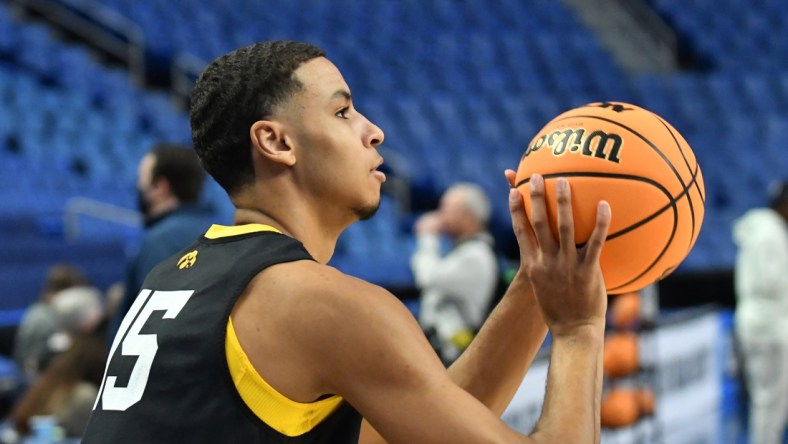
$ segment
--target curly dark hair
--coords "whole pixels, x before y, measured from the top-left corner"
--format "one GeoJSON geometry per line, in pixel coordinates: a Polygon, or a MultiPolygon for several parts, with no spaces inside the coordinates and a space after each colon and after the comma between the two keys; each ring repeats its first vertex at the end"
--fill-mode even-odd
{"type": "Polygon", "coordinates": [[[248,130],[254,122],[270,116],[278,105],[304,86],[292,75],[300,65],[312,59],[325,56],[324,51],[314,45],[293,41],[267,41],[241,48],[224,55],[211,62],[199,77],[191,94],[190,124],[194,147],[206,171],[231,195],[253,180],[254,174],[251,158],[251,142],[248,130]]]}

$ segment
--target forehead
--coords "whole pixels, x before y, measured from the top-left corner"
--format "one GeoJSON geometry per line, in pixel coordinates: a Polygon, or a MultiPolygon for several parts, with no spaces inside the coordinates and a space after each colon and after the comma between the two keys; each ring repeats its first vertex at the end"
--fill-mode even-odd
{"type": "Polygon", "coordinates": [[[324,57],[318,57],[304,63],[296,69],[294,73],[296,78],[302,83],[303,87],[301,95],[306,98],[312,100],[318,99],[329,100],[336,91],[340,90],[349,91],[349,88],[338,68],[334,64],[324,57]]]}
{"type": "Polygon", "coordinates": [[[458,207],[463,205],[464,201],[464,195],[461,189],[454,188],[450,188],[443,196],[441,200],[442,204],[448,206],[458,207]]]}
{"type": "Polygon", "coordinates": [[[138,166],[138,173],[140,177],[147,176],[151,176],[152,172],[155,162],[154,154],[148,153],[143,156],[138,166]]]}

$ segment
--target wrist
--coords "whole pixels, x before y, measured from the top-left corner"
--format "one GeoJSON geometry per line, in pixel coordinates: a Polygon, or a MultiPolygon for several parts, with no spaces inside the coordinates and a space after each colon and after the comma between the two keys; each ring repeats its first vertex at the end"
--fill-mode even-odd
{"type": "Polygon", "coordinates": [[[603,319],[598,321],[592,321],[567,325],[562,325],[558,326],[554,325],[550,327],[550,332],[555,340],[570,340],[573,342],[604,342],[605,319],[603,319]]]}
{"type": "Polygon", "coordinates": [[[528,291],[532,291],[531,281],[530,280],[527,273],[523,268],[519,268],[515,273],[512,278],[511,282],[509,283],[509,287],[519,287],[528,291]]]}

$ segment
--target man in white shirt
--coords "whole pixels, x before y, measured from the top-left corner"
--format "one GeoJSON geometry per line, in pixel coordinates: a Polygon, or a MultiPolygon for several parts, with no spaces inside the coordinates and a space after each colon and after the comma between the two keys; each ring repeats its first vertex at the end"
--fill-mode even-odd
{"type": "Polygon", "coordinates": [[[735,283],[737,302],[735,314],[735,334],[740,346],[745,380],[750,397],[750,442],[754,444],[782,443],[788,417],[788,181],[775,187],[770,208],[757,208],[749,211],[734,223],[733,236],[738,248],[735,269],[735,283]]]}
{"type": "Polygon", "coordinates": [[[468,345],[486,317],[499,277],[499,270],[493,246],[493,237],[486,231],[491,211],[489,200],[482,188],[472,183],[458,183],[449,188],[442,197],[438,210],[421,216],[413,228],[417,237],[417,249],[411,259],[411,266],[417,287],[421,290],[420,324],[445,363],[451,363],[468,345]],[[452,242],[452,248],[445,256],[441,254],[440,235],[446,235],[452,242]]]}

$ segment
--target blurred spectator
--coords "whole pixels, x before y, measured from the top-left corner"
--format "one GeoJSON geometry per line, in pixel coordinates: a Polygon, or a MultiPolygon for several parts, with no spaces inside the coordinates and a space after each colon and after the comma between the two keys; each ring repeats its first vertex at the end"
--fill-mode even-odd
{"type": "Polygon", "coordinates": [[[99,329],[105,319],[105,311],[102,293],[97,289],[89,286],[77,286],[61,291],[52,297],[51,304],[56,314],[59,330],[50,337],[48,342],[49,348],[53,353],[59,353],[68,349],[72,342],[73,337],[93,332],[99,329]]]}
{"type": "Polygon", "coordinates": [[[178,145],[159,144],[143,157],[139,165],[137,189],[139,208],[144,218],[146,231],[139,251],[129,264],[124,296],[118,308],[108,333],[110,342],[118,329],[123,318],[141,289],[144,279],[154,266],[194,241],[210,227],[212,214],[198,205],[204,181],[204,172],[194,151],[190,148],[178,145]]]}
{"type": "Polygon", "coordinates": [[[46,366],[53,353],[49,346],[50,339],[60,328],[57,312],[51,304],[52,299],[58,292],[73,287],[87,284],[87,280],[77,268],[66,264],[57,264],[50,268],[46,277],[41,295],[38,301],[29,307],[25,314],[17,331],[14,348],[14,359],[18,366],[29,376],[34,376],[46,366]]]}
{"type": "Polygon", "coordinates": [[[125,284],[119,281],[114,283],[106,290],[105,297],[105,315],[106,319],[113,320],[123,300],[125,292],[125,284]]]}
{"type": "Polygon", "coordinates": [[[84,284],[64,289],[51,296],[49,304],[53,313],[56,330],[47,339],[47,348],[52,356],[51,362],[16,403],[11,415],[11,421],[16,431],[23,435],[28,434],[31,428],[31,418],[40,416],[49,417],[69,436],[80,436],[86,425],[96,397],[103,372],[106,356],[106,335],[105,322],[107,318],[103,296],[98,289],[84,284]]]}
{"type": "Polygon", "coordinates": [[[81,334],[76,336],[68,349],[53,359],[50,365],[16,404],[11,414],[11,422],[18,433],[26,436],[30,431],[30,418],[36,416],[52,416],[58,426],[62,428],[67,436],[74,437],[81,436],[89,419],[103,374],[106,352],[104,335],[81,334]]]}
{"type": "Polygon", "coordinates": [[[416,284],[421,292],[421,307],[419,313],[419,321],[431,343],[446,364],[451,363],[467,347],[488,313],[499,279],[499,269],[493,246],[493,237],[486,231],[491,211],[489,199],[479,185],[468,183],[458,183],[449,188],[442,197],[438,210],[421,216],[416,222],[414,229],[417,239],[417,248],[411,259],[411,266],[416,284]],[[446,235],[452,242],[452,249],[445,255],[441,254],[440,235],[446,235]]]}
{"type": "Polygon", "coordinates": [[[744,378],[750,399],[750,443],[755,444],[778,444],[783,442],[783,437],[788,419],[788,181],[775,187],[770,207],[750,210],[734,224],[733,234],[738,250],[735,267],[735,284],[737,300],[735,314],[735,332],[742,358],[744,378]]]}
{"type": "Polygon", "coordinates": [[[59,292],[53,296],[51,304],[57,313],[61,329],[69,332],[82,333],[93,331],[104,317],[104,311],[101,293],[96,288],[87,286],[77,286],[59,292]]]}

